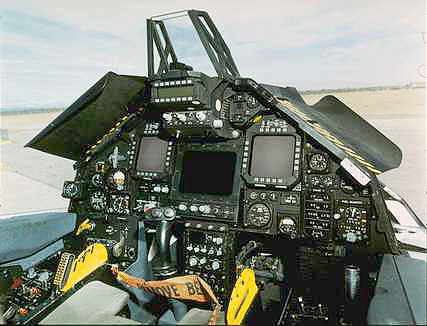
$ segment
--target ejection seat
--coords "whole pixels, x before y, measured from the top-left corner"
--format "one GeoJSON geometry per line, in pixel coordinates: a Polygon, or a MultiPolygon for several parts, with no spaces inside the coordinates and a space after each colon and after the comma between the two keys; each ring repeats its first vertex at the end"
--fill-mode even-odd
{"type": "Polygon", "coordinates": [[[98,281],[92,281],[84,286],[80,289],[40,322],[41,325],[78,324],[90,324],[131,325],[140,325],[142,323],[116,315],[128,304],[129,294],[125,291],[98,281]]]}
{"type": "MultiPolygon", "coordinates": [[[[41,325],[51,325],[68,324],[72,325],[85,324],[133,325],[142,325],[142,323],[116,315],[128,304],[129,294],[125,291],[98,281],[92,281],[79,290],[40,322],[41,325]]],[[[213,311],[192,308],[178,323],[178,325],[207,325],[213,311]]],[[[216,325],[225,325],[225,317],[223,312],[220,312],[216,325]]],[[[147,324],[155,323],[155,320],[152,321],[147,324]]]]}
{"type": "MultiPolygon", "coordinates": [[[[125,291],[98,281],[92,281],[79,290],[39,323],[43,325],[66,324],[90,324],[141,325],[142,323],[116,315],[128,304],[129,294],[125,291]]],[[[247,312],[251,307],[253,301],[258,292],[258,289],[255,283],[255,277],[254,272],[249,269],[245,269],[239,277],[233,290],[229,304],[228,319],[235,323],[240,324],[247,312]],[[245,296],[241,295],[245,292],[245,296]],[[238,297],[243,298],[243,301],[238,297]]],[[[178,325],[207,325],[212,315],[212,311],[194,308],[185,314],[183,318],[178,322],[178,325]]],[[[225,314],[222,310],[218,315],[216,325],[225,325],[225,314]]],[[[151,323],[156,322],[153,319],[151,323]]]]}

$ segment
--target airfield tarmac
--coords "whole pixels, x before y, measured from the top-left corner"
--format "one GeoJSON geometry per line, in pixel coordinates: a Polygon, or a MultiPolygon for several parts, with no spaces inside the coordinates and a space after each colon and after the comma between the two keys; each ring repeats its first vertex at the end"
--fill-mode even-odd
{"type": "MultiPolygon", "coordinates": [[[[68,200],[61,198],[62,185],[65,180],[74,180],[73,161],[61,158],[29,148],[24,148],[25,144],[52,121],[61,112],[53,112],[0,116],[0,129],[7,129],[9,141],[0,142],[0,218],[10,214],[34,211],[49,210],[64,210],[68,205],[68,200]]],[[[363,91],[328,93],[335,96],[360,115],[400,147],[403,153],[402,165],[397,169],[389,171],[380,176],[380,180],[387,184],[393,191],[401,195],[410,205],[422,221],[426,224],[426,177],[425,88],[409,89],[370,91],[363,91]]],[[[325,94],[303,96],[308,104],[313,104],[325,94]]]]}

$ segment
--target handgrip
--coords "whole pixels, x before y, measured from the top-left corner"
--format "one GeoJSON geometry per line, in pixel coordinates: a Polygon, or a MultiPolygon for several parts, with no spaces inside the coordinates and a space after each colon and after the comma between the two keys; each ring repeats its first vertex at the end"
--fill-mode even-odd
{"type": "Polygon", "coordinates": [[[156,229],[155,240],[157,245],[158,251],[157,255],[153,260],[153,273],[161,277],[165,276],[169,276],[177,272],[177,268],[173,265],[171,257],[170,248],[170,241],[172,234],[173,222],[163,220],[158,222],[156,229]]]}

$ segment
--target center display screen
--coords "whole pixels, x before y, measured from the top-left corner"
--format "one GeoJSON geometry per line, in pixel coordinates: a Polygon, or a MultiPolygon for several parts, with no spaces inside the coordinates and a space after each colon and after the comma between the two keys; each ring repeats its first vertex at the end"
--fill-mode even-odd
{"type": "Polygon", "coordinates": [[[145,137],[141,139],[138,155],[136,167],[136,170],[141,171],[159,172],[163,172],[166,156],[168,146],[168,142],[156,137],[145,137]]]}
{"type": "Polygon", "coordinates": [[[213,195],[230,195],[233,190],[233,183],[236,161],[236,154],[232,152],[213,152],[191,151],[184,152],[183,159],[182,172],[179,189],[180,193],[193,193],[213,195]]]}
{"type": "Polygon", "coordinates": [[[273,177],[287,177],[292,176],[294,163],[295,141],[295,137],[291,136],[255,136],[253,140],[250,168],[250,176],[273,177]]]}

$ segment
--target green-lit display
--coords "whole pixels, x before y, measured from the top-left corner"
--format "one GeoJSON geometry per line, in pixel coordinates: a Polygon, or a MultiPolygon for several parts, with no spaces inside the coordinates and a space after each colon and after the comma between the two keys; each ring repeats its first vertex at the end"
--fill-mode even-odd
{"type": "Polygon", "coordinates": [[[183,97],[193,96],[193,86],[183,86],[181,87],[161,87],[157,89],[159,99],[160,98],[183,97]]]}

